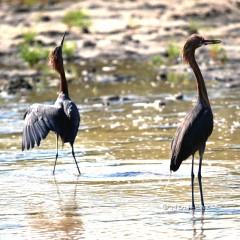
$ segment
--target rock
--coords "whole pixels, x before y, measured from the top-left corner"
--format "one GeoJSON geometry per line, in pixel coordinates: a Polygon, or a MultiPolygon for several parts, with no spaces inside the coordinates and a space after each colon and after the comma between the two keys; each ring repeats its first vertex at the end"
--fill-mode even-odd
{"type": "Polygon", "coordinates": [[[175,95],[175,99],[178,100],[183,100],[184,95],[181,93],[179,93],[175,95]]]}
{"type": "Polygon", "coordinates": [[[167,80],[167,73],[166,72],[162,72],[160,73],[156,76],[156,80],[160,80],[165,81],[167,80]]]}
{"type": "Polygon", "coordinates": [[[156,2],[146,2],[142,7],[142,9],[157,10],[161,9],[164,10],[165,10],[167,6],[164,4],[156,2]]]}
{"type": "Polygon", "coordinates": [[[90,32],[89,28],[87,27],[83,27],[82,29],[82,33],[87,34],[91,33],[90,32]]]}
{"type": "Polygon", "coordinates": [[[10,94],[16,94],[19,90],[20,89],[31,90],[32,88],[32,86],[25,78],[21,77],[19,78],[18,78],[10,80],[8,85],[7,85],[5,90],[10,94]]]}
{"type": "Polygon", "coordinates": [[[126,29],[128,24],[122,20],[120,19],[116,19],[108,18],[110,19],[99,20],[95,20],[93,26],[94,31],[95,33],[108,34],[115,34],[121,32],[122,32],[126,29]]]}
{"type": "Polygon", "coordinates": [[[238,80],[234,80],[234,81],[226,83],[226,87],[231,88],[236,88],[240,87],[240,81],[238,80]]]}
{"type": "Polygon", "coordinates": [[[44,15],[40,17],[40,20],[44,22],[49,22],[51,19],[51,17],[47,15],[44,15]]]}
{"type": "Polygon", "coordinates": [[[89,40],[87,40],[83,42],[83,47],[86,48],[92,48],[96,47],[96,42],[89,40]]]}
{"type": "Polygon", "coordinates": [[[167,105],[166,104],[166,102],[162,100],[155,100],[153,104],[154,104],[159,107],[167,105]]]}
{"type": "Polygon", "coordinates": [[[113,75],[109,75],[106,74],[102,75],[97,75],[96,78],[96,82],[103,83],[107,83],[126,82],[131,81],[135,79],[133,76],[127,76],[115,74],[113,75]]]}

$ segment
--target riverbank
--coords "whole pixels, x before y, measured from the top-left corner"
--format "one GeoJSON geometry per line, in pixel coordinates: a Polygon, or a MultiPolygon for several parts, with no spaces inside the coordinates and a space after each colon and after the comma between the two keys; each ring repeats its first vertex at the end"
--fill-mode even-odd
{"type": "Polygon", "coordinates": [[[14,94],[18,89],[29,90],[34,89],[34,82],[40,81],[46,71],[47,65],[47,52],[55,46],[60,40],[63,32],[68,31],[67,42],[69,46],[68,51],[69,55],[65,54],[66,63],[88,65],[92,60],[109,63],[116,61],[127,59],[146,61],[154,64],[154,67],[158,69],[160,78],[163,72],[168,72],[169,68],[179,72],[186,72],[187,68],[182,63],[180,50],[186,38],[191,34],[196,32],[208,38],[222,39],[223,43],[219,48],[202,49],[202,56],[198,59],[205,74],[206,78],[216,79],[227,87],[239,87],[240,83],[239,78],[240,74],[239,65],[240,53],[239,24],[240,3],[236,1],[225,0],[220,3],[213,1],[154,1],[150,3],[146,0],[140,1],[89,1],[74,2],[74,1],[51,3],[36,3],[32,5],[1,3],[0,14],[1,26],[0,47],[0,63],[1,67],[0,76],[0,91],[14,94]],[[79,27],[66,20],[66,15],[77,10],[81,11],[89,22],[83,26],[79,27]],[[38,47],[37,51],[44,54],[39,54],[39,61],[34,63],[32,59],[26,59],[28,55],[23,50],[27,42],[29,49],[38,47]]]}

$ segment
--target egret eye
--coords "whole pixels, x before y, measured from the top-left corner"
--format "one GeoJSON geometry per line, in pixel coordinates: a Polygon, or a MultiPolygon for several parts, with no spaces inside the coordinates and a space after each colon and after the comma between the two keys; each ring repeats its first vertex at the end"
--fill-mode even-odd
{"type": "Polygon", "coordinates": [[[205,44],[205,39],[202,38],[200,42],[201,42],[201,45],[205,44]]]}

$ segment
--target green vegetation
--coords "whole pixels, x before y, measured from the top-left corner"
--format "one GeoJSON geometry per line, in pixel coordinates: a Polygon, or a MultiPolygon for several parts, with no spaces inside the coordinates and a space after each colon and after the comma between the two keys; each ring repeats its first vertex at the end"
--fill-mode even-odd
{"type": "Polygon", "coordinates": [[[198,32],[198,30],[202,27],[202,23],[196,20],[190,20],[189,23],[188,28],[187,30],[189,34],[199,33],[198,32]]]}
{"type": "Polygon", "coordinates": [[[154,55],[151,59],[151,61],[153,64],[154,65],[160,66],[164,64],[164,59],[159,55],[154,55]]]}
{"type": "Polygon", "coordinates": [[[73,57],[76,52],[77,48],[77,46],[75,42],[66,42],[65,44],[64,42],[63,50],[63,54],[67,55],[65,56],[69,58],[73,57]]]}
{"type": "Polygon", "coordinates": [[[90,18],[87,13],[80,9],[81,10],[76,10],[67,12],[63,18],[63,22],[70,27],[74,26],[79,27],[82,29],[87,28],[91,25],[91,23],[90,18]]]}
{"type": "MultiPolygon", "coordinates": [[[[20,57],[31,66],[34,66],[38,64],[41,60],[46,59],[47,59],[49,50],[45,48],[35,41],[36,33],[32,31],[28,31],[24,33],[23,34],[23,42],[20,43],[19,46],[20,57]]],[[[63,54],[68,58],[69,58],[73,57],[76,52],[77,48],[77,46],[75,42],[65,42],[63,48],[63,54]]]]}
{"type": "Polygon", "coordinates": [[[169,43],[167,47],[167,55],[170,62],[175,61],[180,55],[180,50],[179,46],[175,43],[171,42],[173,43],[169,43]]]}
{"type": "Polygon", "coordinates": [[[20,54],[21,58],[31,66],[36,65],[41,60],[47,58],[48,54],[48,51],[44,49],[41,46],[37,45],[33,47],[30,46],[26,44],[22,44],[24,45],[21,45],[20,54]]]}
{"type": "Polygon", "coordinates": [[[174,42],[170,42],[167,46],[166,52],[166,56],[154,55],[150,60],[152,64],[156,66],[160,66],[165,64],[166,65],[170,65],[176,62],[180,55],[180,50],[179,46],[175,43],[174,42]]]}
{"type": "Polygon", "coordinates": [[[219,61],[224,64],[228,61],[228,59],[227,54],[225,50],[222,46],[216,45],[212,45],[210,48],[210,54],[213,59],[217,61],[219,61]]]}
{"type": "Polygon", "coordinates": [[[24,5],[31,6],[35,5],[39,3],[39,0],[22,0],[22,4],[24,5]]]}
{"type": "Polygon", "coordinates": [[[169,73],[168,71],[167,78],[168,82],[169,82],[173,84],[177,84],[179,83],[184,84],[188,84],[189,80],[189,75],[187,73],[179,72],[170,71],[169,73]]]}
{"type": "Polygon", "coordinates": [[[36,37],[36,33],[32,31],[28,31],[23,34],[24,43],[29,44],[33,42],[35,37],[36,37]]]}
{"type": "Polygon", "coordinates": [[[28,31],[23,34],[23,42],[19,45],[19,49],[21,58],[31,66],[33,66],[39,63],[40,60],[47,58],[48,54],[48,50],[45,49],[41,46],[35,42],[36,33],[32,31],[28,31]]]}
{"type": "Polygon", "coordinates": [[[190,35],[192,34],[199,33],[200,29],[201,30],[204,32],[205,32],[209,31],[213,29],[213,26],[209,24],[206,25],[202,20],[192,19],[190,21],[189,19],[188,25],[186,29],[186,30],[190,35]]]}

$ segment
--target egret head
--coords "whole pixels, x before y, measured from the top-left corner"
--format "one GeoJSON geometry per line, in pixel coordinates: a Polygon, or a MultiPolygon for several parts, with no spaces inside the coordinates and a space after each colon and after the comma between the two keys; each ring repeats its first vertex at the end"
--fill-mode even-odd
{"type": "Polygon", "coordinates": [[[63,70],[63,64],[62,51],[64,40],[66,33],[67,32],[65,32],[61,41],[61,44],[54,49],[54,50],[50,52],[49,57],[49,65],[54,69],[59,72],[62,72],[63,70]]]}
{"type": "Polygon", "coordinates": [[[196,49],[204,45],[213,44],[217,44],[222,42],[219,40],[207,40],[205,39],[201,36],[197,34],[192,34],[187,40],[183,48],[183,57],[185,61],[185,62],[189,62],[189,56],[193,55],[196,49]]]}

